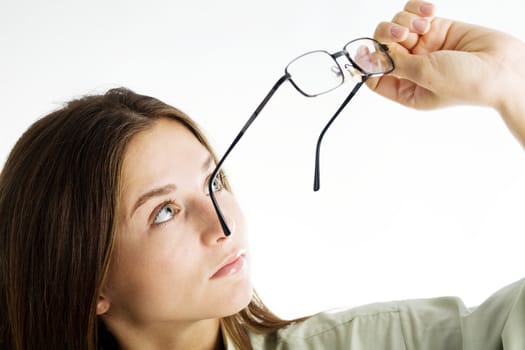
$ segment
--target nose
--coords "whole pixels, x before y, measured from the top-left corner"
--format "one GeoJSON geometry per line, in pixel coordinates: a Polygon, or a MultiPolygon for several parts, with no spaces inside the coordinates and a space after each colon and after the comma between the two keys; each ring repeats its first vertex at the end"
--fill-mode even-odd
{"type": "MultiPolygon", "coordinates": [[[[191,206],[188,209],[188,215],[191,216],[191,221],[193,224],[195,230],[199,235],[204,244],[210,245],[219,243],[228,240],[231,236],[225,236],[224,232],[210,197],[208,196],[200,196],[191,202],[191,206]]],[[[232,234],[235,232],[236,226],[235,220],[233,218],[230,214],[225,202],[220,199],[221,195],[216,197],[224,218],[232,234]]]]}

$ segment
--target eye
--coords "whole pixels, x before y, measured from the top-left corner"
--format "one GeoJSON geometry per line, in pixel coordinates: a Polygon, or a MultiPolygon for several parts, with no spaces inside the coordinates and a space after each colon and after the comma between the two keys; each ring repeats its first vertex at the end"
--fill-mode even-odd
{"type": "Polygon", "coordinates": [[[179,211],[175,206],[173,202],[169,201],[169,202],[164,203],[161,207],[157,212],[153,221],[153,224],[157,224],[156,225],[164,223],[172,219],[179,211]]]}
{"type": "MultiPolygon", "coordinates": [[[[217,192],[222,190],[225,186],[224,185],[224,178],[225,176],[222,172],[222,171],[218,173],[213,180],[211,186],[213,192],[217,192]]],[[[207,182],[206,180],[206,193],[208,193],[208,180],[207,182]]]]}
{"type": "Polygon", "coordinates": [[[212,183],[212,190],[215,192],[220,191],[223,187],[222,179],[220,173],[219,175],[215,177],[212,183]]]}

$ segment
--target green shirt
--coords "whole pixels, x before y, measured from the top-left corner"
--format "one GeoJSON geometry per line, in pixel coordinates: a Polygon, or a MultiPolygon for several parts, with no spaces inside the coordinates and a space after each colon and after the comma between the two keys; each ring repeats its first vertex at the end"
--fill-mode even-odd
{"type": "MultiPolygon", "coordinates": [[[[255,350],[300,350],[317,349],[380,350],[384,349],[393,350],[432,350],[436,349],[451,350],[525,350],[525,278],[500,290],[476,308],[467,308],[460,299],[452,297],[379,303],[355,308],[317,314],[307,320],[265,335],[249,334],[255,350]]],[[[227,349],[234,349],[230,342],[227,349]]]]}

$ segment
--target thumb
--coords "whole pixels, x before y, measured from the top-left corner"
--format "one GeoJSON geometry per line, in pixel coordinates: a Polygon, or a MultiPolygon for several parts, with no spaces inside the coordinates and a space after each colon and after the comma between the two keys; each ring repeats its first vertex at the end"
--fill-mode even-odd
{"type": "Polygon", "coordinates": [[[375,78],[371,78],[367,80],[367,86],[378,94],[407,106],[419,109],[428,109],[435,108],[440,102],[438,97],[444,86],[444,81],[435,57],[430,57],[431,54],[412,54],[406,48],[399,44],[395,43],[388,43],[388,52],[394,62],[394,71],[387,75],[375,78]]]}
{"type": "Polygon", "coordinates": [[[420,86],[429,90],[433,90],[435,87],[436,78],[440,75],[435,63],[429,54],[414,54],[409,52],[406,48],[399,44],[395,43],[388,44],[389,51],[388,51],[394,62],[394,71],[390,74],[400,79],[406,79],[420,86]]]}
{"type": "Polygon", "coordinates": [[[388,45],[391,56],[394,62],[394,70],[391,74],[394,78],[407,80],[426,91],[427,96],[432,95],[439,99],[440,104],[468,103],[485,104],[498,94],[491,85],[487,83],[487,73],[492,71],[483,56],[473,52],[453,50],[441,50],[419,54],[411,53],[399,44],[394,43],[388,45]]]}

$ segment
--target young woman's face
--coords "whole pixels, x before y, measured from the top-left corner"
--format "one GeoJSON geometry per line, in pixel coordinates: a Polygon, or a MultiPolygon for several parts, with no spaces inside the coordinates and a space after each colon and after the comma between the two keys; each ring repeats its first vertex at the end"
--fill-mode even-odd
{"type": "Polygon", "coordinates": [[[167,119],[160,119],[154,127],[137,135],[131,142],[125,154],[115,249],[111,258],[109,274],[103,290],[104,297],[111,303],[106,316],[140,323],[181,321],[185,322],[231,315],[245,307],[251,299],[252,289],[249,273],[249,257],[243,216],[232,194],[219,186],[215,186],[217,199],[232,233],[227,238],[223,233],[207,190],[208,178],[216,165],[208,151],[181,123],[167,119]]]}

